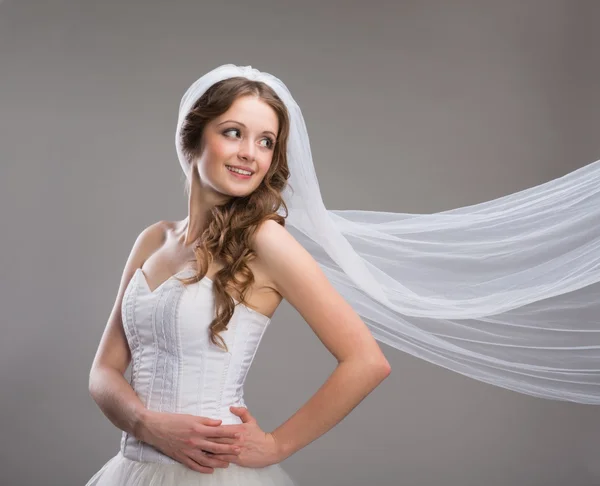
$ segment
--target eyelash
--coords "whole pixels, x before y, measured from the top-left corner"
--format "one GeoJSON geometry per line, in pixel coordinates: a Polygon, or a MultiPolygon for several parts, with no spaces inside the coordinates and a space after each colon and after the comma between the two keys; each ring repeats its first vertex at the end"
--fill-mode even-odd
{"type": "MultiPolygon", "coordinates": [[[[275,142],[274,141],[271,137],[265,137],[265,139],[269,141],[270,145],[269,147],[264,147],[267,148],[272,151],[275,142]]],[[[229,128],[224,131],[223,134],[224,135],[231,131],[235,131],[239,133],[240,131],[240,129],[236,128],[229,128]]]]}

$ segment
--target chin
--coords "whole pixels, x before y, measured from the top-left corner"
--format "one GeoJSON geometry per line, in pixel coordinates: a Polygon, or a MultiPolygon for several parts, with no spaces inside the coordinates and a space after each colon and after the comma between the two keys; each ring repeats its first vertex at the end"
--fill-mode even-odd
{"type": "Polygon", "coordinates": [[[235,197],[243,197],[247,196],[252,193],[255,189],[255,188],[250,189],[246,188],[233,188],[228,185],[224,190],[224,194],[227,194],[228,196],[235,197]]]}

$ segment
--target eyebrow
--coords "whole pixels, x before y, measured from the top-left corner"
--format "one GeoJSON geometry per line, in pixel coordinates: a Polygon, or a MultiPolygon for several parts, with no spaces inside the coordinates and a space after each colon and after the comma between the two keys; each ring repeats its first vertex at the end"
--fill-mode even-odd
{"type": "MultiPolygon", "coordinates": [[[[216,125],[219,126],[228,122],[232,122],[242,126],[242,127],[247,128],[246,125],[240,122],[233,120],[226,120],[216,125]]],[[[266,130],[261,133],[270,133],[275,139],[276,137],[276,136],[272,131],[266,130]]]]}

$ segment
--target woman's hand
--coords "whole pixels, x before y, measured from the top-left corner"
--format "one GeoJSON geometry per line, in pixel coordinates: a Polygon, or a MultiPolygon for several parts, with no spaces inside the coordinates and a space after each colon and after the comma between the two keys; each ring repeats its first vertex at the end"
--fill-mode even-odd
{"type": "MultiPolygon", "coordinates": [[[[238,416],[242,419],[242,424],[223,425],[222,428],[228,429],[242,433],[240,439],[233,443],[241,447],[241,451],[237,457],[228,457],[229,461],[238,465],[246,467],[259,468],[278,463],[281,459],[280,448],[272,434],[263,432],[256,420],[250,413],[247,408],[241,407],[230,407],[231,412],[238,416]]],[[[219,453],[212,457],[219,458],[219,453]]]]}
{"type": "Polygon", "coordinates": [[[203,473],[212,473],[216,467],[225,468],[229,466],[229,460],[238,457],[239,448],[235,443],[239,441],[239,431],[228,429],[221,425],[221,420],[218,420],[186,414],[182,414],[148,411],[135,437],[149,444],[168,456],[194,470],[203,473]]]}

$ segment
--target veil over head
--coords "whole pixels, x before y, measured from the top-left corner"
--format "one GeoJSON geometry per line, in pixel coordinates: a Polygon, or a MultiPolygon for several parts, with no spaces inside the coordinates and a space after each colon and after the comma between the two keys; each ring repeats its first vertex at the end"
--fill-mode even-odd
{"type": "Polygon", "coordinates": [[[289,208],[286,226],[296,239],[311,253],[337,291],[353,306],[377,340],[407,353],[481,381],[532,396],[589,404],[600,404],[600,160],[554,180],[491,201],[431,214],[419,214],[358,210],[331,210],[324,207],[312,159],[308,134],[300,108],[282,81],[274,76],[247,66],[224,64],[202,76],[190,86],[181,100],[175,140],[178,157],[185,175],[189,178],[189,165],[181,149],[180,130],[186,115],[209,86],[223,79],[240,76],[265,83],[275,91],[290,112],[290,128],[287,155],[291,176],[282,196],[289,208]]]}

